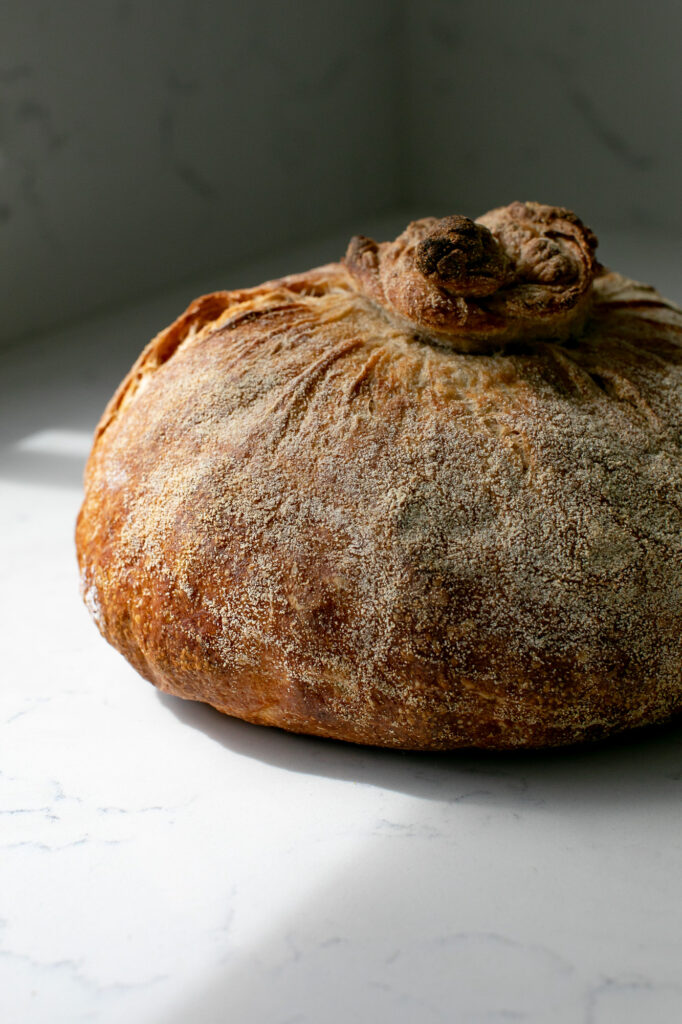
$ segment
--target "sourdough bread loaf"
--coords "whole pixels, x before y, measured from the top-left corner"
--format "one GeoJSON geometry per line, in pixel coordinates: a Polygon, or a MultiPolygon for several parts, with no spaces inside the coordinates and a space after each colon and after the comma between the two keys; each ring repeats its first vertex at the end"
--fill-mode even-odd
{"type": "Polygon", "coordinates": [[[606,270],[595,260],[595,237],[569,210],[518,202],[472,221],[462,217],[416,220],[391,244],[355,237],[344,261],[248,289],[205,295],[148,345],[110,402],[96,431],[76,532],[84,599],[102,633],[144,677],[166,692],[201,701],[248,721],[360,743],[415,749],[539,747],[572,743],[667,719],[682,708],[682,313],[652,289],[606,270]]]}

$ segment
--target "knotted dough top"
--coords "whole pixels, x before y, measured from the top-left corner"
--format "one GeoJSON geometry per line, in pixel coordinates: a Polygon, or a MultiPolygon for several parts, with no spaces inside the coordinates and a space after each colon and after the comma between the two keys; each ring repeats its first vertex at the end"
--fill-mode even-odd
{"type": "Polygon", "coordinates": [[[596,237],[571,210],[529,202],[518,202],[490,211],[475,221],[459,215],[415,220],[393,242],[379,243],[362,235],[352,238],[344,261],[359,289],[419,336],[429,336],[459,351],[492,351],[508,341],[533,338],[564,339],[581,330],[591,306],[591,288],[594,275],[601,269],[595,258],[596,237]]]}

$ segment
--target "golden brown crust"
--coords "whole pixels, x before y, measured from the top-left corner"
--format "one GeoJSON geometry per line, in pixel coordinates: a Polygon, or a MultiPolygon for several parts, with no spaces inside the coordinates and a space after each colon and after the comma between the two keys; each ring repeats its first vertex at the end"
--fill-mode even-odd
{"type": "MultiPolygon", "coordinates": [[[[605,272],[595,279],[590,317],[579,341],[524,340],[495,355],[467,355],[417,337],[358,287],[356,273],[336,264],[255,288],[203,297],[147,347],[102,418],[86,473],[86,494],[76,530],[84,597],[103,635],[158,687],[248,720],[351,741],[417,749],[540,746],[574,742],[665,719],[682,706],[682,314],[652,290],[605,272]]],[[[484,235],[472,277],[507,273],[510,243],[500,259],[484,235]]],[[[421,258],[427,272],[444,257],[424,247],[421,258]]]]}

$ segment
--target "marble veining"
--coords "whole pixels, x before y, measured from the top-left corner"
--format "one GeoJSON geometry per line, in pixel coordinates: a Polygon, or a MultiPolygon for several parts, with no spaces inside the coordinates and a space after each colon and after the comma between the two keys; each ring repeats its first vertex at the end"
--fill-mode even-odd
{"type": "Polygon", "coordinates": [[[0,659],[0,1018],[25,1024],[220,1024],[227,1020],[252,1024],[391,1023],[456,1024],[665,1024],[682,1019],[680,899],[682,895],[682,728],[679,724],[591,749],[532,755],[418,755],[345,746],[248,725],[156,692],[101,640],[80,599],[72,540],[84,455],[98,413],[124,370],[119,339],[130,338],[130,360],[141,336],[180,299],[177,293],[5,351],[0,408],[0,659]]]}

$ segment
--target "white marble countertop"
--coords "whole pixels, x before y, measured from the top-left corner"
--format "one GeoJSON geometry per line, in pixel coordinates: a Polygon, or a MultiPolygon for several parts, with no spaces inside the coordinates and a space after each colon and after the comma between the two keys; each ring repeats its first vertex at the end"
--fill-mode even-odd
{"type": "MultiPolygon", "coordinates": [[[[190,288],[1,351],[0,527],[2,684],[0,703],[0,1017],[9,1024],[118,1024],[366,1022],[532,1022],[536,1024],[668,1024],[682,1019],[682,725],[672,726],[591,749],[530,756],[416,755],[345,746],[251,726],[155,692],[100,638],[79,599],[72,537],[83,462],[98,413],[144,342],[193,296],[190,288]]],[[[672,246],[612,236],[610,262],[625,272],[651,280],[680,301],[672,246]]],[[[293,262],[246,268],[240,284],[317,261],[318,252],[297,250],[293,262]]]]}

